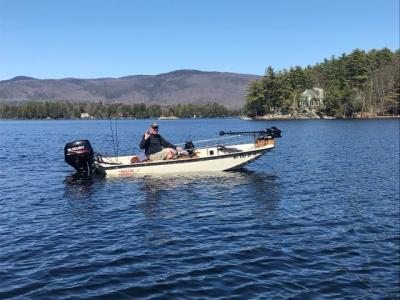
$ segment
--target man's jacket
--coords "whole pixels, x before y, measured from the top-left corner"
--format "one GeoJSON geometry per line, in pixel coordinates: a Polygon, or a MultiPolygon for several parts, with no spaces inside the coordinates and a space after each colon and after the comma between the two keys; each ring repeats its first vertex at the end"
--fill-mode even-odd
{"type": "Polygon", "coordinates": [[[176,146],[165,140],[161,135],[157,134],[155,135],[151,134],[147,140],[145,140],[145,136],[143,134],[141,141],[139,145],[140,149],[144,149],[145,151],[146,156],[159,152],[164,148],[171,148],[176,149],[176,146]]]}

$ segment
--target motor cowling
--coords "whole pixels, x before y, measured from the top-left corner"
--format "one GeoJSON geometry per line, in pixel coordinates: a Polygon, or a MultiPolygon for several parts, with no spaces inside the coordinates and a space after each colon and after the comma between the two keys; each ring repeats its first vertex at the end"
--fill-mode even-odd
{"type": "Polygon", "coordinates": [[[65,161],[71,166],[79,173],[83,173],[90,174],[94,169],[94,152],[92,146],[88,140],[77,140],[79,141],[74,141],[66,144],[64,148],[64,153],[65,161]]]}

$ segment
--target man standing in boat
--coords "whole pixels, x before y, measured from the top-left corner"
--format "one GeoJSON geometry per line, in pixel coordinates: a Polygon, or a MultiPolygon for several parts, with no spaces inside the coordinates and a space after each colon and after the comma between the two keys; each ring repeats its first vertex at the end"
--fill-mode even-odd
{"type": "Polygon", "coordinates": [[[146,155],[149,159],[153,161],[162,160],[167,160],[172,159],[176,156],[178,151],[182,151],[182,148],[174,145],[164,139],[158,132],[159,127],[157,123],[152,123],[148,131],[146,131],[142,137],[140,144],[140,149],[144,149],[146,155]]]}

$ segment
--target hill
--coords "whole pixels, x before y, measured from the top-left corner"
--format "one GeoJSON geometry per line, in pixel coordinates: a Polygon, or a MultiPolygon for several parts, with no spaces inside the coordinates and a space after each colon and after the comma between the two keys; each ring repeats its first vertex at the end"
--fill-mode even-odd
{"type": "Polygon", "coordinates": [[[39,79],[23,76],[18,76],[8,80],[0,81],[0,103],[11,102],[42,101],[104,102],[160,104],[164,105],[182,103],[199,103],[216,102],[230,108],[238,108],[243,106],[249,82],[260,78],[260,76],[254,75],[220,72],[206,72],[194,70],[178,70],[172,72],[156,75],[136,75],[117,78],[81,79],[74,78],[56,79],[39,79]]]}

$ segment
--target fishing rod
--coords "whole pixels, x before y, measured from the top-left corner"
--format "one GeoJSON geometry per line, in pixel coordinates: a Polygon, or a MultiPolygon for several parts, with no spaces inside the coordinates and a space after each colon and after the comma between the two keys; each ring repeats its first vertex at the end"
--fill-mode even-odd
{"type": "MultiPolygon", "coordinates": [[[[218,141],[224,139],[230,139],[235,137],[233,136],[225,136],[227,137],[222,137],[209,139],[194,141],[191,142],[194,143],[205,143],[213,141],[218,141]]],[[[185,142],[176,144],[174,145],[183,145],[187,142],[185,142]]]]}
{"type": "MultiPolygon", "coordinates": [[[[220,131],[219,134],[220,136],[227,135],[231,135],[233,136],[228,136],[210,139],[200,140],[196,141],[192,141],[192,143],[201,143],[220,140],[225,139],[235,138],[236,137],[232,135],[241,136],[246,136],[257,134],[261,135],[265,135],[275,137],[281,137],[281,130],[274,126],[261,131],[252,131],[234,132],[230,131],[226,132],[224,131],[220,131]]],[[[179,143],[175,145],[183,145],[186,143],[179,143]]]]}
{"type": "Polygon", "coordinates": [[[107,87],[106,82],[104,82],[105,94],[108,107],[108,116],[110,127],[111,133],[112,143],[114,154],[114,156],[117,160],[118,162],[118,131],[117,118],[115,118],[115,139],[114,137],[114,133],[113,126],[111,118],[111,106],[109,100],[108,91],[107,87]]]}
{"type": "MultiPolygon", "coordinates": [[[[223,137],[216,139],[211,139],[202,141],[209,141],[218,140],[235,136],[250,136],[250,135],[254,136],[255,144],[259,140],[268,140],[281,137],[281,130],[274,126],[261,131],[236,131],[238,132],[232,131],[220,131],[219,134],[220,136],[231,135],[227,137],[223,137]]],[[[191,156],[197,148],[191,140],[185,143],[184,149],[191,156]]],[[[217,145],[218,150],[234,151],[238,151],[238,149],[232,148],[228,148],[223,145],[217,145]]],[[[197,141],[197,143],[199,142],[201,141],[197,141]]]]}

